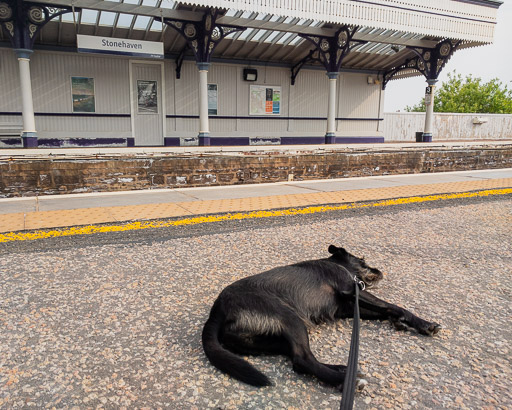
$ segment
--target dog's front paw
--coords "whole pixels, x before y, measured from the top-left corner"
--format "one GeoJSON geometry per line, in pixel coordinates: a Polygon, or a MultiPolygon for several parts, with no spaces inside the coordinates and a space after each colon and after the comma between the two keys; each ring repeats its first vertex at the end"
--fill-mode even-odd
{"type": "Polygon", "coordinates": [[[440,324],[436,323],[427,323],[427,326],[420,328],[420,333],[428,336],[432,336],[438,333],[442,328],[442,326],[440,324]]]}

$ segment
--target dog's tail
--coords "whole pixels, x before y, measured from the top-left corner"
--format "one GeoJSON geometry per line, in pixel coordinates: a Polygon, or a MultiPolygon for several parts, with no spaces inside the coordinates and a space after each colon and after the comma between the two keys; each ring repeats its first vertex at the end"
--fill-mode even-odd
{"type": "Polygon", "coordinates": [[[268,386],[272,384],[268,378],[246,361],[223,347],[219,341],[219,333],[221,328],[225,321],[225,317],[216,301],[213,307],[210,316],[203,329],[202,336],[202,342],[205,353],[211,364],[220,370],[245,383],[258,387],[268,386]]]}

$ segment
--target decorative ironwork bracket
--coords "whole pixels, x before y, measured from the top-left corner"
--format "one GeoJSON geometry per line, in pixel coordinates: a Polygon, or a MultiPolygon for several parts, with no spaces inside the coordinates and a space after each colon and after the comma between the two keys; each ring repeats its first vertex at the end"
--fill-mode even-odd
{"type": "Polygon", "coordinates": [[[209,63],[214,50],[221,40],[232,33],[247,30],[243,27],[220,25],[216,25],[216,20],[220,13],[218,9],[210,8],[205,14],[201,22],[197,22],[164,18],[155,18],[179,32],[182,37],[186,40],[187,45],[193,50],[197,63],[209,63]]]}
{"type": "MultiPolygon", "coordinates": [[[[0,2],[0,26],[4,28],[14,49],[25,49],[32,50],[36,36],[41,29],[51,20],[63,14],[72,12],[74,8],[63,6],[54,7],[33,2],[27,2],[20,0],[5,0],[0,2]]],[[[75,8],[74,11],[81,11],[81,8],[75,8]]]]}
{"type": "Polygon", "coordinates": [[[406,70],[417,70],[423,74],[427,80],[435,81],[450,58],[462,42],[459,40],[455,40],[445,39],[437,44],[434,48],[416,48],[408,47],[416,56],[408,59],[403,63],[385,72],[383,78],[382,89],[384,89],[390,80],[401,71],[406,70]]]}
{"type": "Polygon", "coordinates": [[[313,62],[320,61],[320,59],[318,55],[318,50],[314,49],[312,49],[307,56],[306,56],[291,68],[291,85],[295,85],[295,81],[298,74],[304,65],[308,63],[309,62],[313,62]]]}
{"type": "Polygon", "coordinates": [[[313,36],[306,34],[299,34],[299,36],[313,43],[317,52],[318,52],[319,60],[324,66],[327,72],[339,72],[341,68],[343,60],[353,47],[357,45],[366,43],[366,41],[358,40],[353,40],[353,37],[359,27],[350,27],[344,24],[332,37],[324,36],[313,36]]]}

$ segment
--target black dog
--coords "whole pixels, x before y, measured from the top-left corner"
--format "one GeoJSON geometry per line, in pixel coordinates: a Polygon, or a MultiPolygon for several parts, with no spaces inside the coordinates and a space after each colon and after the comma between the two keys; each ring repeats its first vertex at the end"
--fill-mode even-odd
{"type": "MultiPolygon", "coordinates": [[[[254,386],[272,385],[270,380],[246,361],[231,352],[246,354],[284,354],[291,358],[294,370],[300,373],[310,374],[329,384],[340,388],[344,382],[346,366],[320,363],[312,354],[309,345],[307,326],[334,319],[352,317],[354,309],[354,275],[370,287],[381,280],[383,275],[379,270],[369,267],[363,259],[353,256],[344,249],[331,245],[328,250],[333,256],[323,259],[303,262],[270,270],[235,282],[224,289],[215,302],[202,332],[202,344],[207,357],[215,367],[241,381],[254,386]]],[[[440,325],[423,320],[405,309],[386,302],[362,290],[360,294],[360,314],[363,319],[390,320],[397,329],[413,329],[424,335],[433,335],[439,331],[440,325]]]]}

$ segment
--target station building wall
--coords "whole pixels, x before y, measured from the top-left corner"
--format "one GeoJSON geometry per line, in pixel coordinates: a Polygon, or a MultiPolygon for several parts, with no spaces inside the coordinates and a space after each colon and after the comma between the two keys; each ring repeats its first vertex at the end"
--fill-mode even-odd
{"type": "MultiPolygon", "coordinates": [[[[198,135],[198,88],[199,74],[194,61],[184,61],[181,70],[181,79],[176,78],[176,66],[173,60],[156,61],[136,60],[123,57],[36,50],[32,56],[30,65],[36,126],[39,138],[84,138],[135,137],[135,145],[143,145],[134,133],[133,103],[134,97],[131,75],[133,64],[156,64],[163,69],[161,98],[164,124],[160,145],[164,145],[164,137],[179,137],[192,140],[198,135]],[[71,76],[94,78],[96,110],[92,114],[73,113],[71,93],[71,76]]],[[[243,81],[243,71],[248,65],[212,62],[208,75],[208,84],[218,84],[218,115],[210,115],[210,135],[222,137],[320,137],[325,135],[328,92],[328,80],[324,70],[304,69],[297,76],[295,85],[290,85],[290,68],[260,65],[252,65],[258,72],[258,80],[254,82],[243,81]],[[252,117],[249,113],[250,84],[281,86],[280,115],[252,117]]],[[[378,84],[369,84],[367,73],[342,72],[338,80],[337,123],[337,135],[348,137],[382,137],[382,108],[383,92],[378,84]]],[[[22,124],[18,64],[14,50],[0,47],[0,123],[22,124]]]]}

